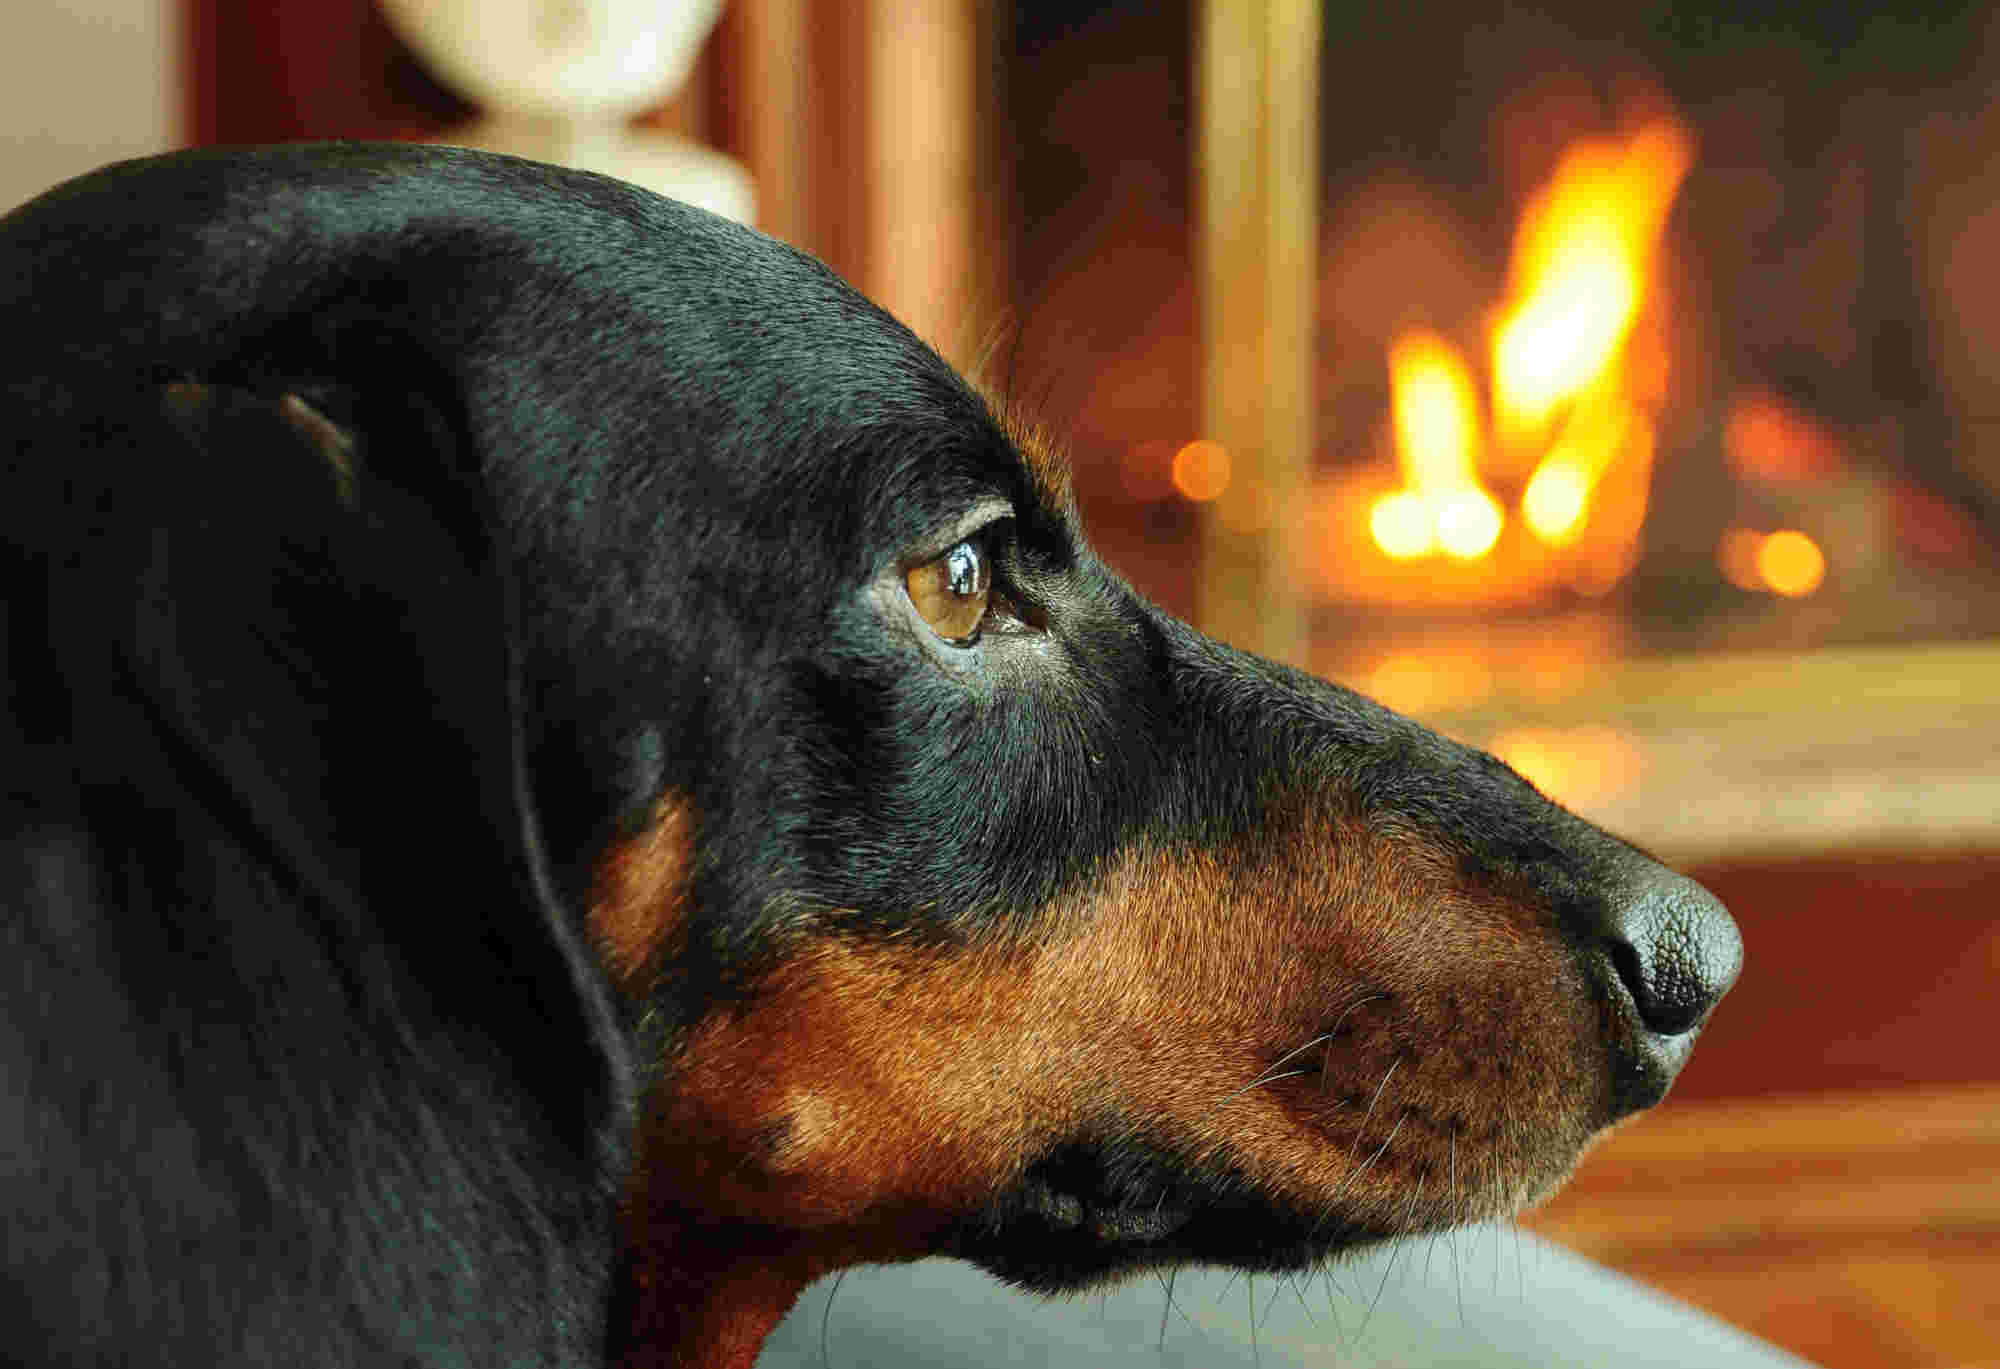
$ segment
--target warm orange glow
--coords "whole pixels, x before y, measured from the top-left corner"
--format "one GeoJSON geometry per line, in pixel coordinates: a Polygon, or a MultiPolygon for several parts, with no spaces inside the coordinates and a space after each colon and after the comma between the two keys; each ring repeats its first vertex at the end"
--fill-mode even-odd
{"type": "Polygon", "coordinates": [[[1723,430],[1724,449],[1733,470],[1740,476],[1773,485],[1800,482],[1837,474],[1846,464],[1844,447],[1838,437],[1779,398],[1758,390],[1735,401],[1723,430]]]}
{"type": "Polygon", "coordinates": [[[1557,442],[1538,464],[1523,494],[1523,516],[1532,531],[1551,546],[1566,547],[1581,537],[1594,494],[1606,470],[1628,447],[1645,420],[1614,396],[1608,400],[1584,401],[1570,418],[1557,442]]]}
{"type": "Polygon", "coordinates": [[[1550,544],[1562,544],[1573,539],[1581,529],[1593,478],[1591,472],[1575,461],[1552,456],[1538,467],[1523,493],[1522,510],[1524,519],[1535,534],[1550,544]]]}
{"type": "Polygon", "coordinates": [[[1812,593],[1823,580],[1826,568],[1824,556],[1817,545],[1804,533],[1794,530],[1781,530],[1763,538],[1757,553],[1756,564],[1764,584],[1774,592],[1789,597],[1800,597],[1812,593]]]}
{"type": "Polygon", "coordinates": [[[1758,555],[1764,540],[1763,535],[1749,528],[1733,527],[1723,533],[1717,552],[1718,565],[1725,579],[1738,588],[1747,591],[1762,591],[1765,587],[1758,565],[1758,555]]]}
{"type": "Polygon", "coordinates": [[[1438,543],[1447,555],[1460,560],[1471,561],[1485,555],[1495,544],[1503,527],[1504,516],[1497,501],[1480,489],[1467,487],[1437,497],[1434,506],[1434,520],[1438,543]]]}
{"type": "Polygon", "coordinates": [[[1452,490],[1476,483],[1475,462],[1481,446],[1477,391],[1468,363],[1451,343],[1435,333],[1413,332],[1397,337],[1390,351],[1391,409],[1398,459],[1407,486],[1420,491],[1452,490]]]}
{"type": "Polygon", "coordinates": [[[1472,561],[1486,554],[1497,540],[1505,519],[1498,502],[1480,486],[1475,464],[1483,445],[1476,387],[1469,365],[1447,339],[1422,331],[1401,335],[1390,348],[1391,415],[1403,487],[1377,500],[1369,511],[1370,532],[1379,548],[1392,559],[1409,560],[1439,551],[1455,559],[1472,561]]]}
{"type": "Polygon", "coordinates": [[[1470,707],[1486,700],[1494,690],[1492,663],[1476,652],[1444,648],[1392,651],[1368,669],[1360,683],[1365,693],[1397,711],[1415,715],[1446,709],[1470,707]]]}
{"type": "Polygon", "coordinates": [[[1393,560],[1411,560],[1431,554],[1436,545],[1431,508],[1428,500],[1414,491],[1398,490],[1382,497],[1374,503],[1369,512],[1370,531],[1378,547],[1393,560]]]}
{"type": "Polygon", "coordinates": [[[1692,160],[1692,140],[1678,124],[1663,118],[1627,137],[1581,139],[1565,153],[1552,178],[1526,206],[1515,240],[1508,299],[1492,341],[1496,417],[1504,432],[1520,435],[1538,430],[1617,362],[1645,301],[1660,233],[1675,194],[1692,160]]]}
{"type": "Polygon", "coordinates": [[[1136,502],[1147,503],[1168,497],[1172,492],[1172,460],[1177,445],[1167,441],[1156,439],[1130,445],[1121,453],[1120,468],[1121,484],[1127,496],[1136,502]]]}
{"type": "Polygon", "coordinates": [[[1783,530],[1766,535],[1744,527],[1727,529],[1718,548],[1718,564],[1725,578],[1742,590],[1771,592],[1788,597],[1800,597],[1811,594],[1824,580],[1826,564],[1823,552],[1807,534],[1796,530],[1783,530]]]}
{"type": "Polygon", "coordinates": [[[1214,440],[1198,439],[1181,447],[1174,455],[1171,468],[1172,482],[1177,491],[1192,502],[1209,502],[1219,498],[1228,486],[1230,478],[1230,462],[1227,450],[1214,440]]]}
{"type": "Polygon", "coordinates": [[[1633,736],[1599,724],[1567,728],[1525,727],[1506,730],[1489,739],[1488,749],[1551,798],[1567,805],[1585,807],[1633,788],[1645,770],[1645,754],[1633,736]]]}

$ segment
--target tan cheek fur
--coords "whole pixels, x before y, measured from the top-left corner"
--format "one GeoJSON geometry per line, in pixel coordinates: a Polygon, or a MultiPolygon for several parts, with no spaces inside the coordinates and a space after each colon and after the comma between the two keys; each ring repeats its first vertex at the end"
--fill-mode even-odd
{"type": "MultiPolygon", "coordinates": [[[[851,1264],[928,1254],[945,1223],[996,1195],[1045,1144],[1096,1118],[1121,1119],[1196,1159],[1221,1159],[1273,1193],[1367,1229],[1412,1230],[1513,1209],[1563,1176],[1589,1132],[1600,1029],[1555,937],[1531,912],[1458,890],[1437,853],[1352,829],[1269,831],[1229,869],[1213,856],[1132,855],[1089,893],[1037,912],[1017,936],[966,949],[917,949],[896,939],[809,939],[765,976],[746,1000],[716,1008],[683,1038],[647,1108],[626,1207],[628,1314],[615,1332],[626,1369],[750,1369],[764,1338],[812,1278],[851,1264]],[[1287,1079],[1309,1041],[1324,1073],[1287,1079]]],[[[643,996],[685,943],[694,818],[684,803],[668,801],[648,830],[606,854],[590,922],[607,964],[626,991],[643,996]]]]}
{"type": "Polygon", "coordinates": [[[1559,1177],[1589,1128],[1573,1115],[1591,1096],[1583,1063],[1594,1028],[1549,931],[1524,929],[1520,912],[1467,898],[1420,858],[1351,831],[1313,843],[1328,858],[1285,882],[1227,877],[1215,861],[1133,857],[1088,898],[1045,911],[1019,944],[916,952],[891,940],[814,942],[771,973],[748,1002],[696,1025],[644,1130],[645,1191],[732,1221],[909,1239],[925,1224],[988,1200],[1042,1148],[1091,1117],[1124,1117],[1194,1157],[1219,1159],[1306,1207],[1335,1201],[1369,1223],[1429,1225],[1511,1208],[1559,1177]],[[1279,1059],[1337,1021],[1348,1030],[1308,1053],[1324,1074],[1288,1082],[1279,1059]]]}

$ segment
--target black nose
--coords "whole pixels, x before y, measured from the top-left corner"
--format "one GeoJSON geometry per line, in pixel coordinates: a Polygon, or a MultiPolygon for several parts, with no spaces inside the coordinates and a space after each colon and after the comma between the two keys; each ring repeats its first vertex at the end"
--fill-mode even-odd
{"type": "Polygon", "coordinates": [[[1659,1102],[1690,1052],[1697,1030],[1740,973],[1743,957],[1741,936],[1723,905],[1697,883],[1649,863],[1610,908],[1596,952],[1608,993],[1620,1006],[1627,1030],[1614,1045],[1613,1109],[1618,1117],[1659,1102]]]}

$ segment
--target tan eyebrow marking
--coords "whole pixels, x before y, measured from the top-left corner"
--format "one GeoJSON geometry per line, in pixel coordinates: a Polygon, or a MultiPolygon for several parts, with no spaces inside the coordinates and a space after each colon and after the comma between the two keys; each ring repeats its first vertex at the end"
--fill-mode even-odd
{"type": "Polygon", "coordinates": [[[649,991],[661,965],[678,953],[685,938],[688,915],[688,885],[693,866],[694,812],[688,800],[671,793],[657,801],[650,822],[637,833],[612,843],[598,862],[587,919],[591,934],[615,985],[623,992],[637,996],[649,991]]]}
{"type": "Polygon", "coordinates": [[[281,416],[313,445],[332,470],[337,494],[342,504],[350,508],[356,507],[357,497],[354,457],[355,441],[349,433],[296,395],[287,394],[278,402],[281,416]]]}
{"type": "Polygon", "coordinates": [[[985,387],[980,385],[979,392],[1013,446],[1020,455],[1035,485],[1038,499],[1051,509],[1067,513],[1074,508],[1073,467],[1066,451],[1045,427],[985,387]]]}

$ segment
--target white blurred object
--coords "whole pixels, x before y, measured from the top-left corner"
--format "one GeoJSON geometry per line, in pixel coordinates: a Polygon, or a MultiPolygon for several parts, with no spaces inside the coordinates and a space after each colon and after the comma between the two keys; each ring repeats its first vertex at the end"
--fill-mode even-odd
{"type": "Polygon", "coordinates": [[[754,218],[753,187],[745,168],[713,150],[662,131],[631,127],[631,118],[660,104],[686,81],[697,52],[719,16],[723,0],[380,0],[392,28],[444,82],[480,107],[479,117],[438,140],[608,174],[746,223],[754,218]]]}

